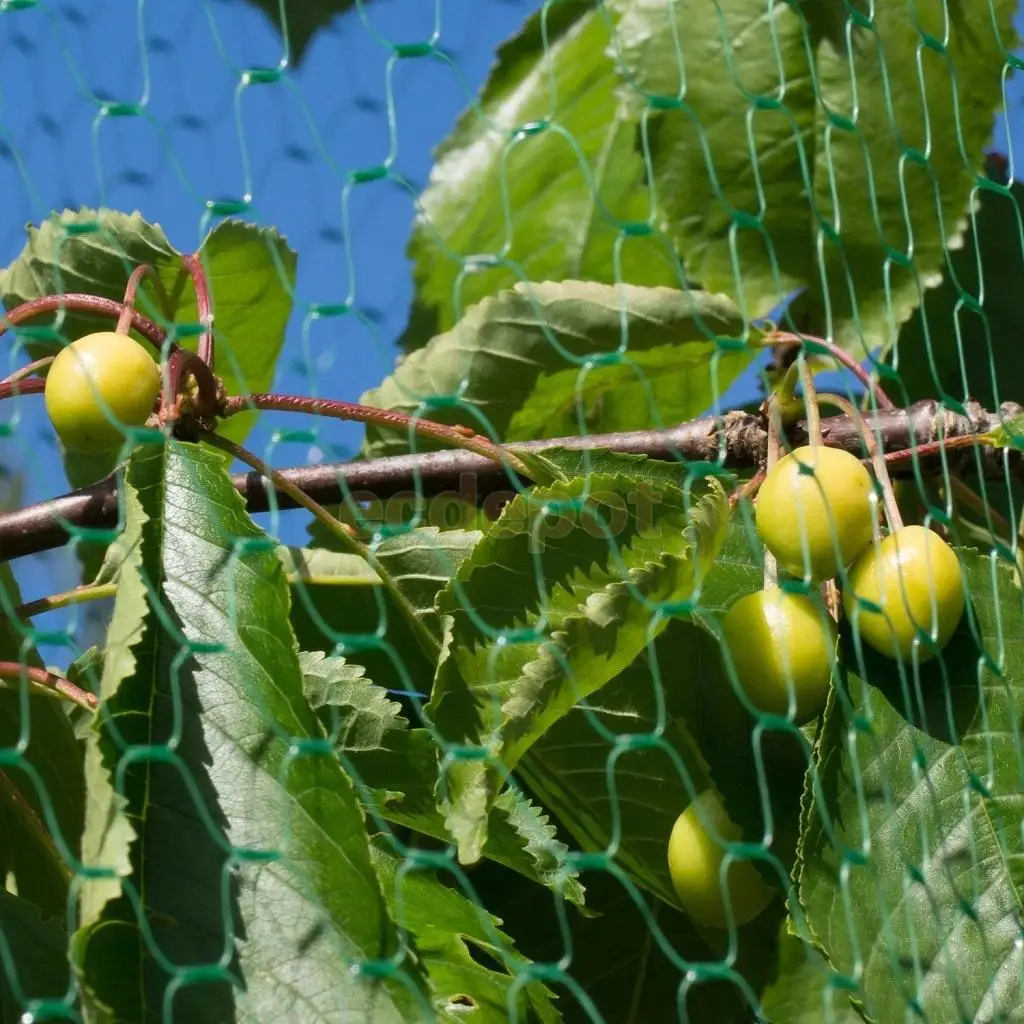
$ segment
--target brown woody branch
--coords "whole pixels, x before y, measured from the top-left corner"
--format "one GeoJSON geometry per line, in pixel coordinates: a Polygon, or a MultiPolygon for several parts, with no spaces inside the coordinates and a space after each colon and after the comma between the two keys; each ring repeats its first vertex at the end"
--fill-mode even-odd
{"type": "MultiPolygon", "coordinates": [[[[506,468],[481,455],[459,449],[362,461],[282,469],[282,475],[321,505],[337,504],[348,499],[364,501],[402,496],[454,494],[489,511],[526,482],[510,476],[506,468]]],[[[760,415],[732,411],[721,417],[705,417],[668,429],[562,438],[518,444],[515,448],[537,451],[555,447],[580,449],[599,448],[690,462],[715,462],[735,471],[757,467],[764,459],[767,435],[760,415]]],[[[69,540],[67,526],[110,529],[119,518],[115,478],[111,477],[89,487],[0,516],[0,562],[58,547],[69,540]]],[[[880,439],[884,452],[895,452],[930,444],[939,439],[987,433],[1024,411],[1020,405],[1005,402],[997,413],[988,412],[977,403],[968,403],[966,416],[953,413],[933,401],[922,401],[904,409],[884,409],[863,418],[880,439]]],[[[988,477],[1001,477],[1006,472],[1006,451],[983,447],[956,447],[937,454],[933,453],[917,460],[923,472],[936,472],[943,457],[955,475],[980,470],[988,477]]],[[[823,443],[865,456],[865,449],[854,423],[845,415],[821,420],[823,443]]],[[[232,481],[252,512],[266,511],[270,506],[270,486],[258,473],[237,474],[232,481]]],[[[787,429],[787,442],[797,445],[807,442],[807,424],[801,420],[787,429]]],[[[914,460],[910,459],[889,466],[893,475],[913,473],[914,460]]],[[[275,504],[282,510],[296,507],[294,500],[277,491],[275,504]]],[[[1020,456],[1015,452],[1008,455],[1012,472],[1023,477],[1020,456]]]]}

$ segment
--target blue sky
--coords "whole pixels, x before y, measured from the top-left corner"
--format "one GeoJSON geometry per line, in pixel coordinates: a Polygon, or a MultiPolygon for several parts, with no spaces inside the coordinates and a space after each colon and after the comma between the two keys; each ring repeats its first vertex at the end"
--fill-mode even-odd
{"type": "MultiPolygon", "coordinates": [[[[44,219],[53,208],[103,205],[140,212],[162,225],[173,244],[185,251],[199,244],[206,200],[252,195],[251,218],[279,227],[300,255],[296,305],[276,390],[310,392],[352,399],[390,372],[411,296],[411,278],[404,251],[413,212],[409,196],[383,181],[359,185],[350,196],[348,226],[355,278],[347,270],[341,205],[346,173],[382,163],[393,150],[395,171],[419,186],[428,179],[432,151],[485,80],[496,47],[538,4],[531,0],[374,0],[315,38],[300,70],[285,83],[238,88],[244,68],[274,66],[282,57],[282,42],[263,14],[240,0],[42,0],[33,8],[0,12],[0,189],[5,214],[0,222],[0,266],[15,257],[24,243],[24,223],[44,219]],[[302,306],[344,301],[350,294],[374,323],[370,331],[351,317],[320,321],[307,335],[302,330],[302,306]],[[424,41],[435,35],[456,66],[430,60],[403,60],[389,65],[392,43],[424,41]],[[99,119],[97,102],[108,98],[145,105],[147,117],[99,119]]],[[[35,501],[67,489],[39,399],[18,402],[12,440],[0,440],[0,465],[33,467],[22,500],[35,501]]],[[[249,445],[279,466],[342,456],[359,445],[360,429],[321,421],[303,441],[270,445],[283,417],[266,415],[249,445]]],[[[78,569],[66,551],[19,561],[16,571],[27,598],[74,586],[78,569]]],[[[271,528],[288,540],[301,542],[305,520],[286,515],[271,528]]],[[[1011,81],[1011,121],[1019,120],[1020,88],[1011,81]]]]}
{"type": "MultiPolygon", "coordinates": [[[[0,188],[5,212],[0,224],[0,265],[11,261],[24,245],[24,223],[40,221],[54,208],[103,205],[133,211],[161,224],[174,246],[187,251],[200,244],[206,200],[252,195],[251,219],[279,228],[300,255],[295,306],[276,389],[354,399],[390,372],[412,294],[410,270],[404,252],[414,211],[409,196],[385,181],[358,185],[348,198],[348,238],[355,274],[350,280],[343,233],[342,196],[346,173],[381,164],[393,151],[395,172],[418,185],[427,183],[433,151],[486,78],[496,45],[516,30],[533,6],[532,0],[378,0],[340,19],[315,39],[290,83],[238,89],[244,68],[274,66],[284,57],[281,39],[263,14],[240,0],[74,0],[0,14],[0,188]],[[352,317],[321,321],[304,335],[302,306],[343,302],[350,295],[374,324],[371,332],[352,317]],[[436,34],[456,66],[432,60],[403,60],[390,65],[390,43],[420,42],[436,34]],[[146,117],[101,119],[96,109],[103,98],[146,104],[146,117]]],[[[12,439],[0,441],[0,465],[32,467],[22,501],[39,501],[68,487],[40,401],[27,398],[18,402],[12,439]]],[[[310,422],[269,414],[250,438],[249,446],[280,466],[343,457],[361,443],[361,427],[322,421],[312,424],[315,442],[271,444],[274,430],[310,422]]],[[[76,562],[64,550],[20,561],[15,569],[26,599],[76,584],[76,562]]],[[[301,542],[305,519],[287,514],[271,527],[286,539],[301,542]]]]}

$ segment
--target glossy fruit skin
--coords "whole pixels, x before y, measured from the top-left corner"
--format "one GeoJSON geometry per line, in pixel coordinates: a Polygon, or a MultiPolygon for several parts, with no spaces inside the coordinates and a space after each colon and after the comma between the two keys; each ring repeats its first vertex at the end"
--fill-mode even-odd
{"type": "MultiPolygon", "coordinates": [[[[716,793],[710,789],[703,792],[677,819],[668,842],[668,862],[671,878],[682,907],[693,920],[708,927],[729,928],[729,919],[726,909],[720,870],[726,851],[712,836],[716,834],[729,841],[738,841],[742,832],[728,817],[716,793]],[[706,827],[701,816],[709,823],[706,827]]],[[[727,877],[732,917],[738,927],[756,918],[773,899],[775,892],[761,877],[752,863],[735,856],[730,862],[727,877]]]]}
{"type": "Polygon", "coordinates": [[[822,607],[806,596],[787,592],[777,587],[745,595],[731,607],[722,622],[723,638],[739,683],[754,706],[760,711],[785,716],[789,714],[791,691],[795,697],[794,724],[801,725],[817,716],[823,710],[832,674],[837,635],[836,625],[822,607]]]}
{"type": "Polygon", "coordinates": [[[142,426],[152,411],[161,387],[161,375],[158,365],[143,346],[128,336],[110,332],[98,332],[79,339],[61,351],[50,366],[46,379],[44,396],[48,414],[65,447],[80,454],[99,454],[119,449],[124,444],[125,434],[119,425],[134,427],[142,426]]]}
{"type": "MultiPolygon", "coordinates": [[[[937,533],[919,525],[909,525],[884,538],[877,546],[869,547],[851,567],[843,598],[844,613],[864,642],[887,657],[911,660],[918,626],[933,637],[938,648],[944,647],[955,631],[963,614],[965,603],[959,561],[954,551],[937,533]],[[858,605],[858,598],[878,605],[884,613],[877,613],[858,605]]],[[[918,645],[917,657],[919,664],[930,660],[937,653],[925,641],[918,645]]]]}
{"type": "Polygon", "coordinates": [[[794,450],[775,464],[762,483],[756,502],[756,525],[763,543],[786,571],[797,577],[819,581],[834,577],[871,543],[875,513],[871,496],[873,488],[870,474],[855,456],[843,450],[818,446],[806,446],[794,450]],[[800,466],[812,468],[813,474],[803,471],[800,466]]]}

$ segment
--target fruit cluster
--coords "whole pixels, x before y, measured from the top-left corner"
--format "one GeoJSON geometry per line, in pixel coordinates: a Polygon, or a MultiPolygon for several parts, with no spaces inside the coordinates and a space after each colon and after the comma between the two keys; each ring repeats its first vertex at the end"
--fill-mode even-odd
{"type": "MultiPolygon", "coordinates": [[[[889,657],[907,660],[916,652],[918,664],[927,661],[949,641],[964,612],[964,595],[957,556],[939,534],[919,525],[902,526],[875,543],[876,506],[870,474],[856,457],[839,449],[814,446],[797,449],[781,459],[766,476],[755,503],[758,534],[783,571],[817,584],[847,571],[843,591],[843,610],[854,631],[866,645],[889,657]]],[[[809,597],[775,586],[747,596],[735,603],[723,621],[724,638],[738,680],[754,707],[764,712],[785,715],[793,709],[793,720],[800,725],[820,714],[832,675],[837,629],[821,604],[809,597]]]]}
{"type": "MultiPolygon", "coordinates": [[[[887,536],[876,540],[877,511],[872,478],[859,459],[845,451],[816,445],[797,449],[780,459],[767,474],[756,499],[756,525],[761,540],[783,571],[808,583],[820,583],[843,575],[842,611],[862,643],[893,659],[928,661],[949,642],[963,615],[965,603],[959,561],[951,547],[936,533],[920,525],[898,526],[887,536]]],[[[821,602],[775,584],[737,600],[722,621],[722,638],[737,679],[752,706],[763,713],[788,716],[799,726],[818,716],[825,705],[836,657],[837,626],[821,602]]],[[[714,790],[704,791],[678,819],[667,847],[669,871],[680,902],[695,922],[714,927],[727,927],[729,916],[739,926],[759,915],[770,900],[771,891],[750,862],[734,858],[721,880],[726,843],[740,839],[740,831],[728,818],[714,790]]]]}

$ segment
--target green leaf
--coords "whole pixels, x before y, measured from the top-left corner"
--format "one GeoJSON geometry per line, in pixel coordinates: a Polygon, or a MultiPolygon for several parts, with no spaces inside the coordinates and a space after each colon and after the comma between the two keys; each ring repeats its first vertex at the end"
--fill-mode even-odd
{"type": "Polygon", "coordinates": [[[679,287],[683,282],[678,260],[664,240],[645,230],[653,209],[642,160],[635,147],[636,120],[619,100],[612,47],[614,39],[607,14],[588,0],[548,4],[529,18],[520,33],[502,46],[484,90],[439,149],[428,186],[419,200],[419,213],[409,248],[417,287],[416,304],[402,343],[408,351],[422,346],[430,337],[451,329],[470,306],[521,281],[579,280],[679,287]]]}
{"type": "Polygon", "coordinates": [[[805,807],[799,869],[799,896],[814,936],[836,972],[859,984],[857,995],[869,1020],[902,1019],[913,1004],[915,1016],[930,1020],[1013,1020],[1024,1001],[1024,987],[1015,965],[1020,956],[1018,920],[1023,894],[1019,865],[1022,851],[1021,767],[1019,729],[1024,623],[1020,592],[1013,582],[1013,567],[963,547],[958,552],[971,600],[971,611],[939,658],[914,672],[874,653],[859,661],[850,637],[844,636],[845,687],[827,711],[816,756],[818,783],[805,807]]]}
{"type": "Polygon", "coordinates": [[[336,747],[345,751],[374,750],[381,746],[386,734],[394,729],[406,729],[409,725],[401,715],[401,705],[389,699],[385,690],[370,683],[362,666],[349,664],[341,657],[328,657],[320,652],[299,652],[299,663],[303,678],[303,689],[310,706],[317,712],[336,747]]]}
{"type": "MultiPolygon", "coordinates": [[[[441,637],[441,629],[434,606],[436,596],[447,584],[462,563],[470,554],[482,535],[480,531],[466,530],[443,530],[433,526],[405,530],[378,542],[373,548],[373,554],[383,569],[395,582],[415,610],[418,617],[439,641],[441,637]]],[[[316,521],[310,531],[314,544],[332,550],[337,541],[316,521]]]]}
{"type": "Polygon", "coordinates": [[[649,109],[646,134],[659,204],[658,219],[684,259],[688,275],[710,290],[729,293],[744,311],[765,312],[796,288],[807,288],[792,310],[800,323],[860,356],[889,344],[920,301],[921,291],[962,234],[967,200],[1003,94],[1003,66],[1018,44],[1012,24],[1016,0],[956,4],[953,18],[947,0],[917,0],[911,13],[901,0],[856,5],[856,10],[831,2],[778,5],[767,18],[762,0],[737,0],[721,9],[697,0],[612,0],[624,76],[632,103],[649,109]],[[926,50],[928,40],[942,40],[943,55],[926,50]],[[902,267],[903,254],[910,254],[912,269],[902,267]]]}
{"type": "Polygon", "coordinates": [[[11,1022],[37,1019],[31,1005],[34,1000],[56,1001],[67,1000],[73,983],[67,952],[68,940],[62,921],[42,917],[34,905],[6,890],[0,888],[0,1019],[11,1022]]]}
{"type": "Polygon", "coordinates": [[[557,446],[540,449],[516,448],[516,454],[527,462],[531,469],[541,467],[547,472],[550,482],[561,481],[598,474],[626,474],[641,488],[649,488],[653,496],[661,487],[684,488],[691,484],[692,464],[681,460],[658,459],[641,454],[622,453],[600,448],[571,448],[557,446]]]}
{"type": "Polygon", "coordinates": [[[288,41],[289,66],[296,68],[300,65],[314,36],[320,31],[329,27],[335,19],[348,11],[356,4],[357,0],[247,0],[264,13],[288,41]]]}
{"type": "MultiPolygon", "coordinates": [[[[236,220],[226,220],[218,224],[205,238],[199,252],[207,274],[216,326],[216,369],[230,395],[245,395],[269,390],[274,381],[276,366],[284,345],[286,329],[293,307],[297,254],[274,228],[266,228],[236,220]]],[[[256,413],[244,413],[223,422],[216,432],[240,444],[255,424],[256,413]]],[[[189,282],[175,311],[175,322],[198,322],[194,292],[189,282]]],[[[161,268],[161,276],[168,280],[168,270],[161,268]]],[[[188,347],[193,348],[196,340],[188,339],[188,347]]]]}
{"type": "MultiPolygon", "coordinates": [[[[424,416],[443,423],[466,424],[506,441],[525,440],[559,430],[580,433],[659,426],[706,411],[720,393],[747,367],[754,353],[735,341],[714,360],[721,339],[739,339],[745,335],[744,321],[730,300],[707,293],[565,280],[558,283],[520,284],[472,307],[457,325],[402,361],[393,375],[361,398],[364,403],[424,416]],[[587,404],[593,411],[583,432],[576,417],[578,384],[584,386],[587,404]],[[586,371],[588,360],[600,365],[586,371]]],[[[409,451],[409,433],[369,428],[364,452],[369,458],[409,451]]],[[[427,450],[431,445],[417,437],[415,450],[427,450]]]]}
{"type": "MultiPolygon", "coordinates": [[[[311,530],[314,544],[325,546],[290,554],[311,569],[307,579],[294,561],[290,567],[298,569],[290,618],[301,648],[344,654],[347,661],[363,665],[371,678],[392,680],[396,689],[428,694],[436,665],[424,655],[408,620],[382,586],[346,585],[368,583],[378,578],[365,561],[348,554],[330,552],[335,540],[315,524],[311,530]]],[[[422,527],[387,538],[376,545],[375,556],[412,605],[418,618],[439,641],[441,633],[433,602],[438,591],[444,587],[481,536],[479,532],[422,527]]]]}
{"type": "Polygon", "coordinates": [[[175,1015],[198,1021],[234,1019],[293,1020],[300,1005],[303,1019],[327,1022],[344,1012],[387,1021],[417,1020],[425,1000],[418,964],[403,951],[372,866],[363,815],[350,780],[322,744],[325,733],[304,696],[298,653],[288,623],[289,590],[276,548],[249,519],[216,451],[173,443],[139,448],[128,464],[124,488],[126,516],[141,523],[141,539],[122,566],[102,682],[103,711],[88,751],[89,798],[83,860],[92,871],[83,880],[76,958],[93,1020],[163,1020],[173,993],[175,1015]],[[222,965],[202,982],[169,989],[185,965],[222,965]],[[353,969],[361,963],[401,956],[390,973],[374,981],[353,969]]]}
{"type": "Polygon", "coordinates": [[[901,330],[890,360],[899,377],[889,390],[900,405],[935,397],[945,402],[979,401],[985,408],[996,409],[1004,400],[1018,400],[1024,392],[1024,378],[1016,340],[1024,330],[1024,315],[1015,290],[1024,273],[1024,224],[1021,213],[1024,202],[1024,186],[1015,181],[1003,190],[979,188],[964,240],[948,253],[940,284],[925,292],[924,301],[901,330]]]}
{"type": "Polygon", "coordinates": [[[489,865],[483,865],[471,875],[488,908],[503,919],[505,930],[515,937],[519,950],[534,960],[559,965],[573,985],[558,985],[559,1008],[567,1024],[673,1022],[741,1024],[752,1020],[759,993],[774,969],[777,917],[767,913],[739,933],[735,949],[709,945],[682,913],[629,887],[616,874],[595,870],[587,876],[588,894],[593,893],[593,912],[585,917],[569,908],[564,920],[545,904],[529,899],[515,879],[499,874],[489,865]]]}
{"type": "Polygon", "coordinates": [[[822,957],[813,949],[788,932],[788,921],[782,925],[778,939],[778,975],[763,994],[760,1007],[761,1017],[767,1024],[859,1024],[861,1018],[852,1007],[842,988],[836,984],[836,977],[822,957]]]}
{"type": "MultiPolygon", "coordinates": [[[[395,921],[414,937],[418,953],[422,956],[434,1007],[442,1021],[462,1021],[468,1018],[486,1024],[505,1024],[509,1021],[558,1022],[561,1018],[552,1002],[552,995],[540,982],[527,980],[516,989],[512,986],[530,970],[530,962],[517,954],[510,938],[499,930],[500,921],[478,906],[474,900],[443,884],[434,874],[416,867],[414,858],[403,860],[388,852],[379,843],[372,848],[372,858],[395,921]],[[495,964],[495,968],[484,966],[472,957],[470,947],[495,964]]],[[[539,890],[532,895],[535,900],[544,898],[539,890]]]]}
{"type": "MultiPolygon", "coordinates": [[[[614,849],[615,862],[639,885],[674,907],[679,905],[669,876],[666,851],[668,839],[677,818],[696,796],[711,785],[706,764],[688,732],[682,710],[687,706],[683,690],[692,680],[678,678],[679,665],[665,666],[663,675],[645,652],[589,701],[576,706],[541,737],[517,765],[517,773],[587,853],[614,849]]],[[[699,629],[675,622],[659,641],[680,626],[695,644],[677,643],[678,653],[691,658],[703,636],[699,629]]]]}
{"type": "MultiPolygon", "coordinates": [[[[67,292],[85,292],[121,301],[132,269],[143,263],[153,265],[174,301],[171,322],[179,327],[197,328],[195,294],[190,279],[181,278],[181,254],[171,245],[160,226],[146,222],[139,213],[84,209],[53,214],[38,226],[27,225],[28,240],[19,257],[0,274],[0,297],[8,310],[27,300],[67,292]]],[[[206,270],[216,322],[216,368],[231,395],[258,392],[270,388],[291,310],[297,256],[276,231],[229,219],[218,224],[205,238],[199,251],[206,270]]],[[[30,340],[26,348],[34,359],[52,353],[62,345],[94,330],[114,328],[111,319],[77,313],[36,318],[31,326],[54,325],[53,340],[30,340]]],[[[74,487],[89,483],[112,471],[119,453],[99,457],[67,456],[64,464],[74,487]]],[[[155,288],[148,278],[140,289],[139,310],[166,326],[155,288]]],[[[218,432],[240,443],[253,425],[253,414],[245,413],[225,421],[218,432]]],[[[178,339],[194,351],[198,339],[191,333],[178,339]]]]}
{"type": "MultiPolygon", "coordinates": [[[[0,748],[18,758],[0,765],[0,869],[5,877],[11,877],[19,895],[50,916],[61,917],[66,913],[68,887],[79,851],[84,819],[83,750],[74,733],[74,728],[60,701],[28,696],[28,690],[16,685],[0,688],[0,748]]],[[[32,627],[15,619],[12,611],[21,604],[20,592],[9,564],[0,563],[0,659],[41,668],[43,664],[32,642],[32,627]]]]}
{"type": "MultiPolygon", "coordinates": [[[[426,729],[409,729],[398,704],[388,699],[386,691],[365,678],[360,667],[348,665],[341,658],[325,658],[308,653],[299,655],[306,675],[305,687],[347,769],[357,779],[360,796],[371,814],[446,842],[450,839],[435,799],[438,745],[434,736],[426,729]]],[[[566,848],[557,838],[548,818],[516,788],[508,787],[498,798],[490,814],[489,837],[484,854],[582,906],[583,890],[563,861],[566,848]]]]}
{"type": "Polygon", "coordinates": [[[447,743],[476,746],[482,756],[455,757],[444,782],[443,807],[463,864],[475,862],[486,838],[486,815],[500,787],[500,779],[544,733],[580,700],[594,693],[621,672],[670,621],[661,609],[689,601],[716,553],[728,514],[724,491],[713,479],[711,491],[691,506],[683,491],[663,487],[658,504],[637,501],[638,484],[627,476],[596,476],[537,489],[510,503],[439,598],[438,607],[447,624],[445,643],[427,713],[447,743]],[[636,514],[640,508],[653,510],[653,516],[636,514]]]}

